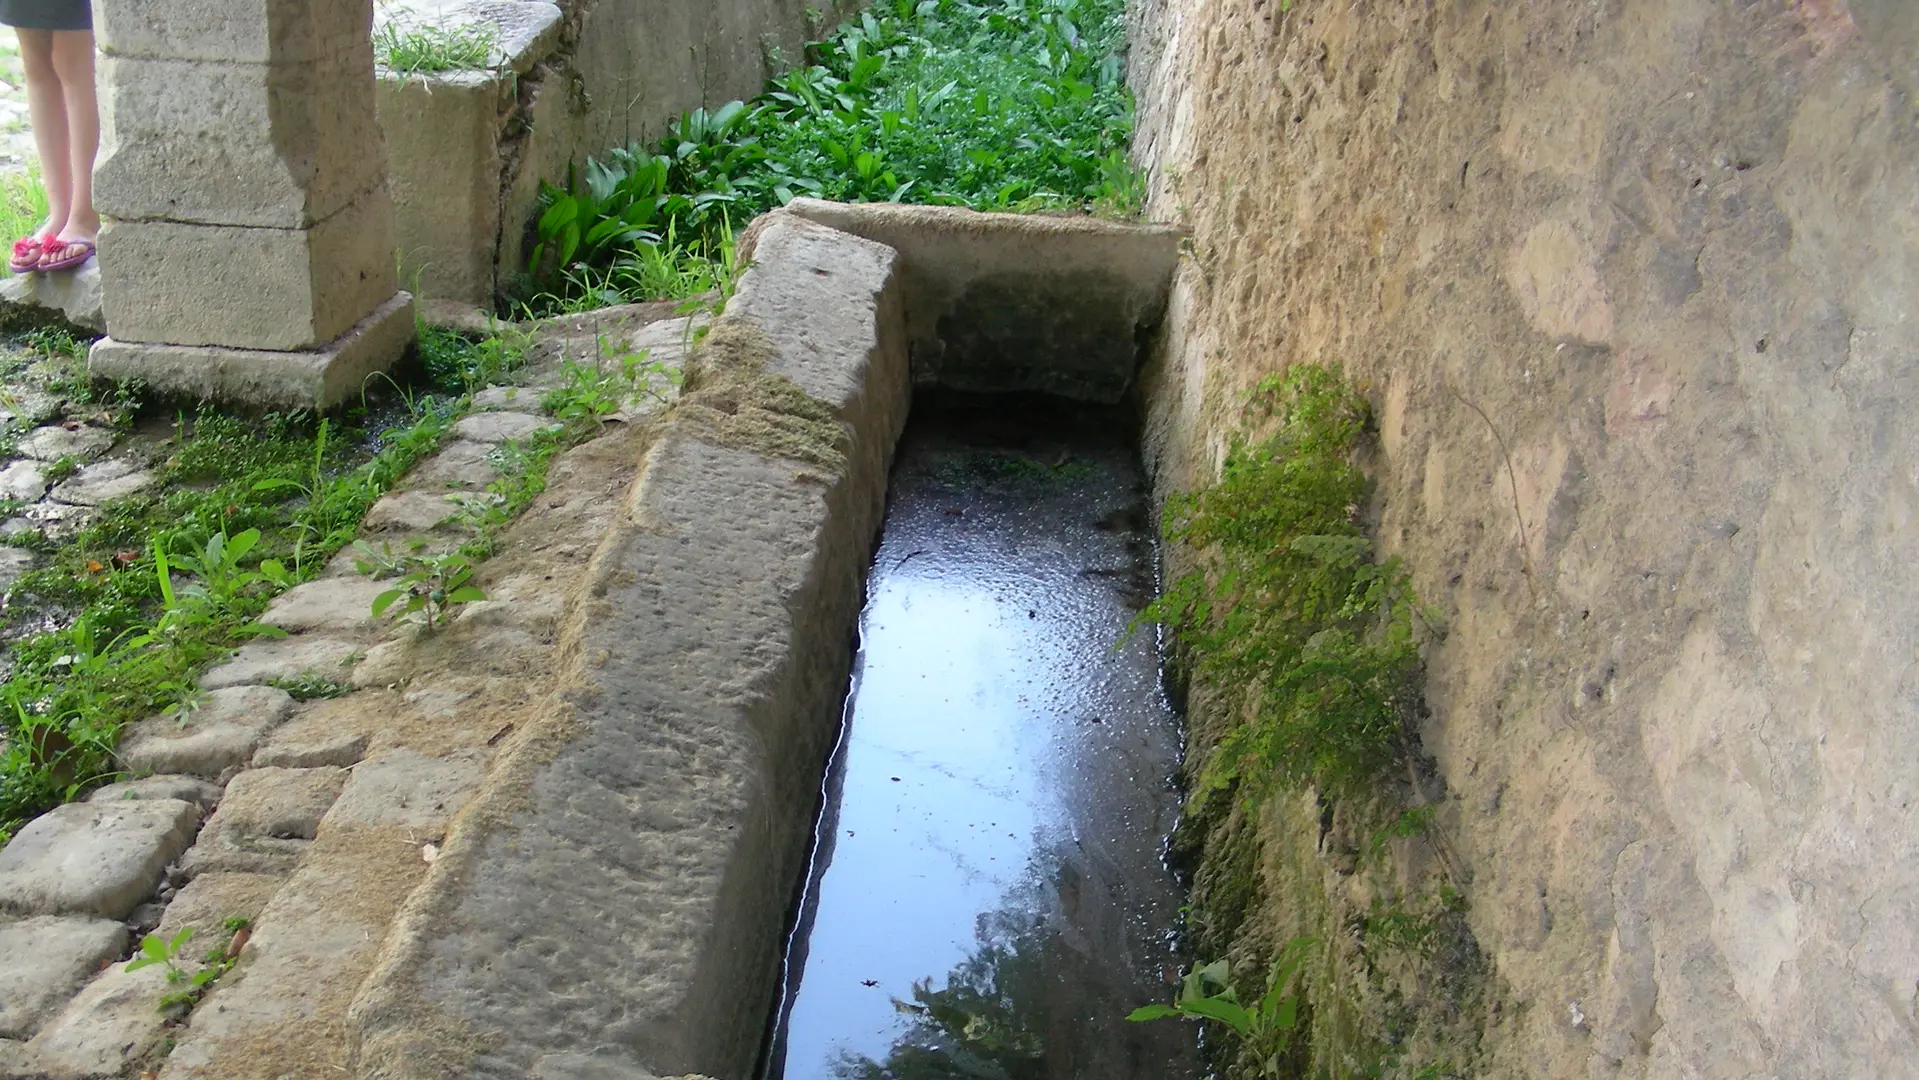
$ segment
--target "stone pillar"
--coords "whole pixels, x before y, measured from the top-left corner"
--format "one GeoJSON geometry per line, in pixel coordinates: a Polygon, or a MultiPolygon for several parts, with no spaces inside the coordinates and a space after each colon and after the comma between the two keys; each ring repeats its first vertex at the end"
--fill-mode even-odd
{"type": "Polygon", "coordinates": [[[264,406],[331,406],[358,394],[365,376],[391,366],[414,336],[412,297],[398,289],[384,142],[376,122],[371,29],[373,0],[94,0],[101,64],[103,151],[96,173],[96,199],[106,221],[99,244],[107,334],[94,346],[88,370],[98,377],[141,380],[157,390],[264,406]]]}

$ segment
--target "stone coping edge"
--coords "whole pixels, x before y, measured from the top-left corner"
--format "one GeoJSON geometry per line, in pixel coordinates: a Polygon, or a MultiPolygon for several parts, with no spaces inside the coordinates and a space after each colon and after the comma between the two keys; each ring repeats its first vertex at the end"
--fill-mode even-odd
{"type": "Polygon", "coordinates": [[[775,215],[756,230],[760,255],[687,371],[685,388],[569,604],[556,663],[559,690],[508,744],[480,791],[454,823],[426,880],[410,897],[349,1014],[346,1050],[355,1075],[401,1080],[453,1077],[577,1080],[699,1073],[741,1077],[752,1070],[775,998],[787,919],[811,834],[821,778],[840,719],[863,583],[882,517],[890,462],[909,401],[903,290],[893,249],[789,215],[775,215]]]}

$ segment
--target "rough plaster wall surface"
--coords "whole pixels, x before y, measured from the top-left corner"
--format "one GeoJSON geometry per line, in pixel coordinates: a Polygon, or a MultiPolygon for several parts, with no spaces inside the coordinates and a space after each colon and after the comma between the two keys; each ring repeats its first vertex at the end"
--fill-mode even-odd
{"type": "Polygon", "coordinates": [[[1134,75],[1153,215],[1196,232],[1169,305],[1166,347],[1147,375],[1150,455],[1163,491],[1209,480],[1253,382],[1294,361],[1338,362],[1367,381],[1380,421],[1378,533],[1446,613],[1447,635],[1431,648],[1425,740],[1451,792],[1441,820],[1470,873],[1471,924],[1499,974],[1503,994],[1474,1076],[1910,1076],[1919,1061],[1919,829],[1915,633],[1919,447],[1910,418],[1919,402],[1919,62],[1919,8],[1893,0],[1448,0],[1346,4],[1320,0],[1146,0],[1136,12],[1134,75]]]}

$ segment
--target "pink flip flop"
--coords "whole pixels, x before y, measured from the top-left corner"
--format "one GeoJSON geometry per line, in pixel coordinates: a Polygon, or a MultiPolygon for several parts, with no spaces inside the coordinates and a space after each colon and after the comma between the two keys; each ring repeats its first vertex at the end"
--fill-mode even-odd
{"type": "Polygon", "coordinates": [[[95,242],[84,240],[72,240],[64,241],[56,239],[47,242],[42,251],[47,252],[68,249],[79,249],[77,254],[70,255],[50,262],[44,262],[37,265],[36,269],[42,273],[57,272],[77,268],[93,256],[95,249],[95,242]]]}
{"type": "Polygon", "coordinates": [[[9,268],[16,275],[28,273],[37,269],[42,246],[42,239],[37,234],[16,240],[13,245],[9,268]]]}

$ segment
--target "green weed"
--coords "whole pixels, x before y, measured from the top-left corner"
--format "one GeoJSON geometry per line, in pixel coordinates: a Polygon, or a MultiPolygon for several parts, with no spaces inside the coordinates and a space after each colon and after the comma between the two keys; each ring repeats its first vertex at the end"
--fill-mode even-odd
{"type": "Polygon", "coordinates": [[[437,630],[456,607],[485,599],[485,594],[471,583],[474,567],[465,556],[456,552],[438,556],[413,556],[393,587],[379,594],[372,602],[371,613],[375,619],[388,616],[417,622],[429,632],[437,630]]]}
{"type": "MultiPolygon", "coordinates": [[[[46,196],[36,164],[28,171],[10,171],[0,176],[0,242],[10,245],[13,241],[33,234],[46,220],[48,213],[46,196]]],[[[0,264],[0,276],[10,275],[11,271],[0,264]]]]}
{"type": "Polygon", "coordinates": [[[433,398],[408,422],[378,435],[378,450],[367,450],[368,434],[294,413],[242,419],[207,408],[179,419],[171,454],[154,465],[161,481],[148,493],[105,505],[90,525],[65,542],[44,545],[47,564],[16,581],[8,604],[11,618],[43,620],[61,628],[33,632],[16,622],[8,654],[11,664],[0,695],[0,840],[33,815],[113,776],[113,750],[123,724],[159,712],[185,713],[197,700],[196,673],[251,637],[276,632],[254,621],[275,593],[318,572],[326,557],[351,539],[365,510],[419,457],[434,447],[457,416],[453,403],[433,398]]]}
{"type": "Polygon", "coordinates": [[[541,397],[541,407],[576,430],[597,430],[608,417],[648,398],[665,401],[665,389],[677,383],[679,373],[663,364],[650,360],[646,349],[615,356],[606,339],[600,338],[592,365],[568,359],[561,364],[561,383],[541,397]]]}
{"type": "Polygon", "coordinates": [[[305,701],[338,698],[350,693],[355,689],[351,684],[311,673],[307,673],[295,678],[280,678],[268,680],[268,685],[284,690],[296,701],[305,701]]]}
{"type": "Polygon", "coordinates": [[[427,379],[434,386],[458,393],[470,393],[505,380],[524,365],[532,342],[532,332],[514,325],[495,321],[487,335],[477,340],[452,329],[420,323],[417,328],[419,357],[427,379]]]}
{"type": "Polygon", "coordinates": [[[1183,979],[1179,994],[1172,1004],[1153,1004],[1134,1010],[1126,1019],[1137,1022],[1174,1017],[1218,1023],[1238,1036],[1241,1048],[1259,1063],[1260,1075],[1277,1080],[1293,1049],[1301,1044],[1305,1017],[1299,985],[1301,969],[1317,943],[1312,937],[1298,937],[1289,942],[1275,958],[1268,971],[1264,995],[1250,1002],[1241,1002],[1232,984],[1229,963],[1223,959],[1194,967],[1183,979]]]}
{"type": "MultiPolygon", "coordinates": [[[[436,448],[465,408],[462,398],[429,390],[405,392],[406,416],[387,427],[372,426],[364,413],[324,419],[297,412],[242,418],[206,406],[176,418],[173,438],[153,466],[159,481],[150,492],[109,503],[75,536],[55,543],[35,535],[24,541],[47,555],[42,566],[17,580],[9,595],[5,681],[0,683],[0,843],[21,823],[115,775],[114,745],[124,724],[159,712],[186,718],[202,698],[194,682],[198,672],[250,638],[278,632],[255,621],[274,595],[315,575],[335,551],[353,541],[365,512],[413,463],[436,448]]],[[[525,337],[504,331],[477,340],[448,336],[425,361],[436,386],[457,395],[511,372],[524,357],[525,337]]],[[[24,339],[36,370],[79,364],[86,343],[64,334],[43,331],[24,339]]],[[[522,507],[544,481],[544,464],[560,440],[519,457],[541,475],[504,475],[500,506],[522,507]]],[[[331,696],[343,687],[321,680],[286,687],[298,697],[331,696]]],[[[118,417],[130,415],[126,397],[114,397],[118,417]]]]}
{"type": "Polygon", "coordinates": [[[548,467],[553,456],[580,441],[591,432],[553,427],[523,440],[510,440],[496,449],[491,458],[499,474],[488,486],[483,499],[473,500],[471,513],[476,535],[461,547],[460,553],[477,562],[493,555],[502,531],[545,489],[548,467]]]}
{"type": "Polygon", "coordinates": [[[1314,786],[1332,795],[1363,793],[1410,757],[1414,736],[1407,730],[1419,660],[1414,631],[1422,610],[1397,557],[1378,562],[1356,519],[1368,485],[1353,459],[1370,417],[1365,400],[1333,369],[1302,364],[1263,384],[1253,406],[1277,424],[1270,438],[1232,448],[1218,485],[1168,500],[1164,525],[1166,536],[1201,555],[1200,567],[1178,579],[1141,617],[1170,626],[1176,642],[1191,652],[1195,675],[1245,703],[1245,719],[1226,734],[1202,773],[1200,795],[1237,786],[1256,797],[1270,790],[1314,786]]]}
{"type": "Polygon", "coordinates": [[[150,932],[142,939],[138,955],[124,966],[129,973],[151,966],[164,966],[168,991],[159,999],[158,1006],[161,1011],[188,1010],[235,964],[250,932],[250,920],[235,917],[225,920],[226,939],[222,944],[207,951],[198,966],[189,972],[183,955],[194,934],[192,927],[185,928],[168,940],[150,932]]]}

